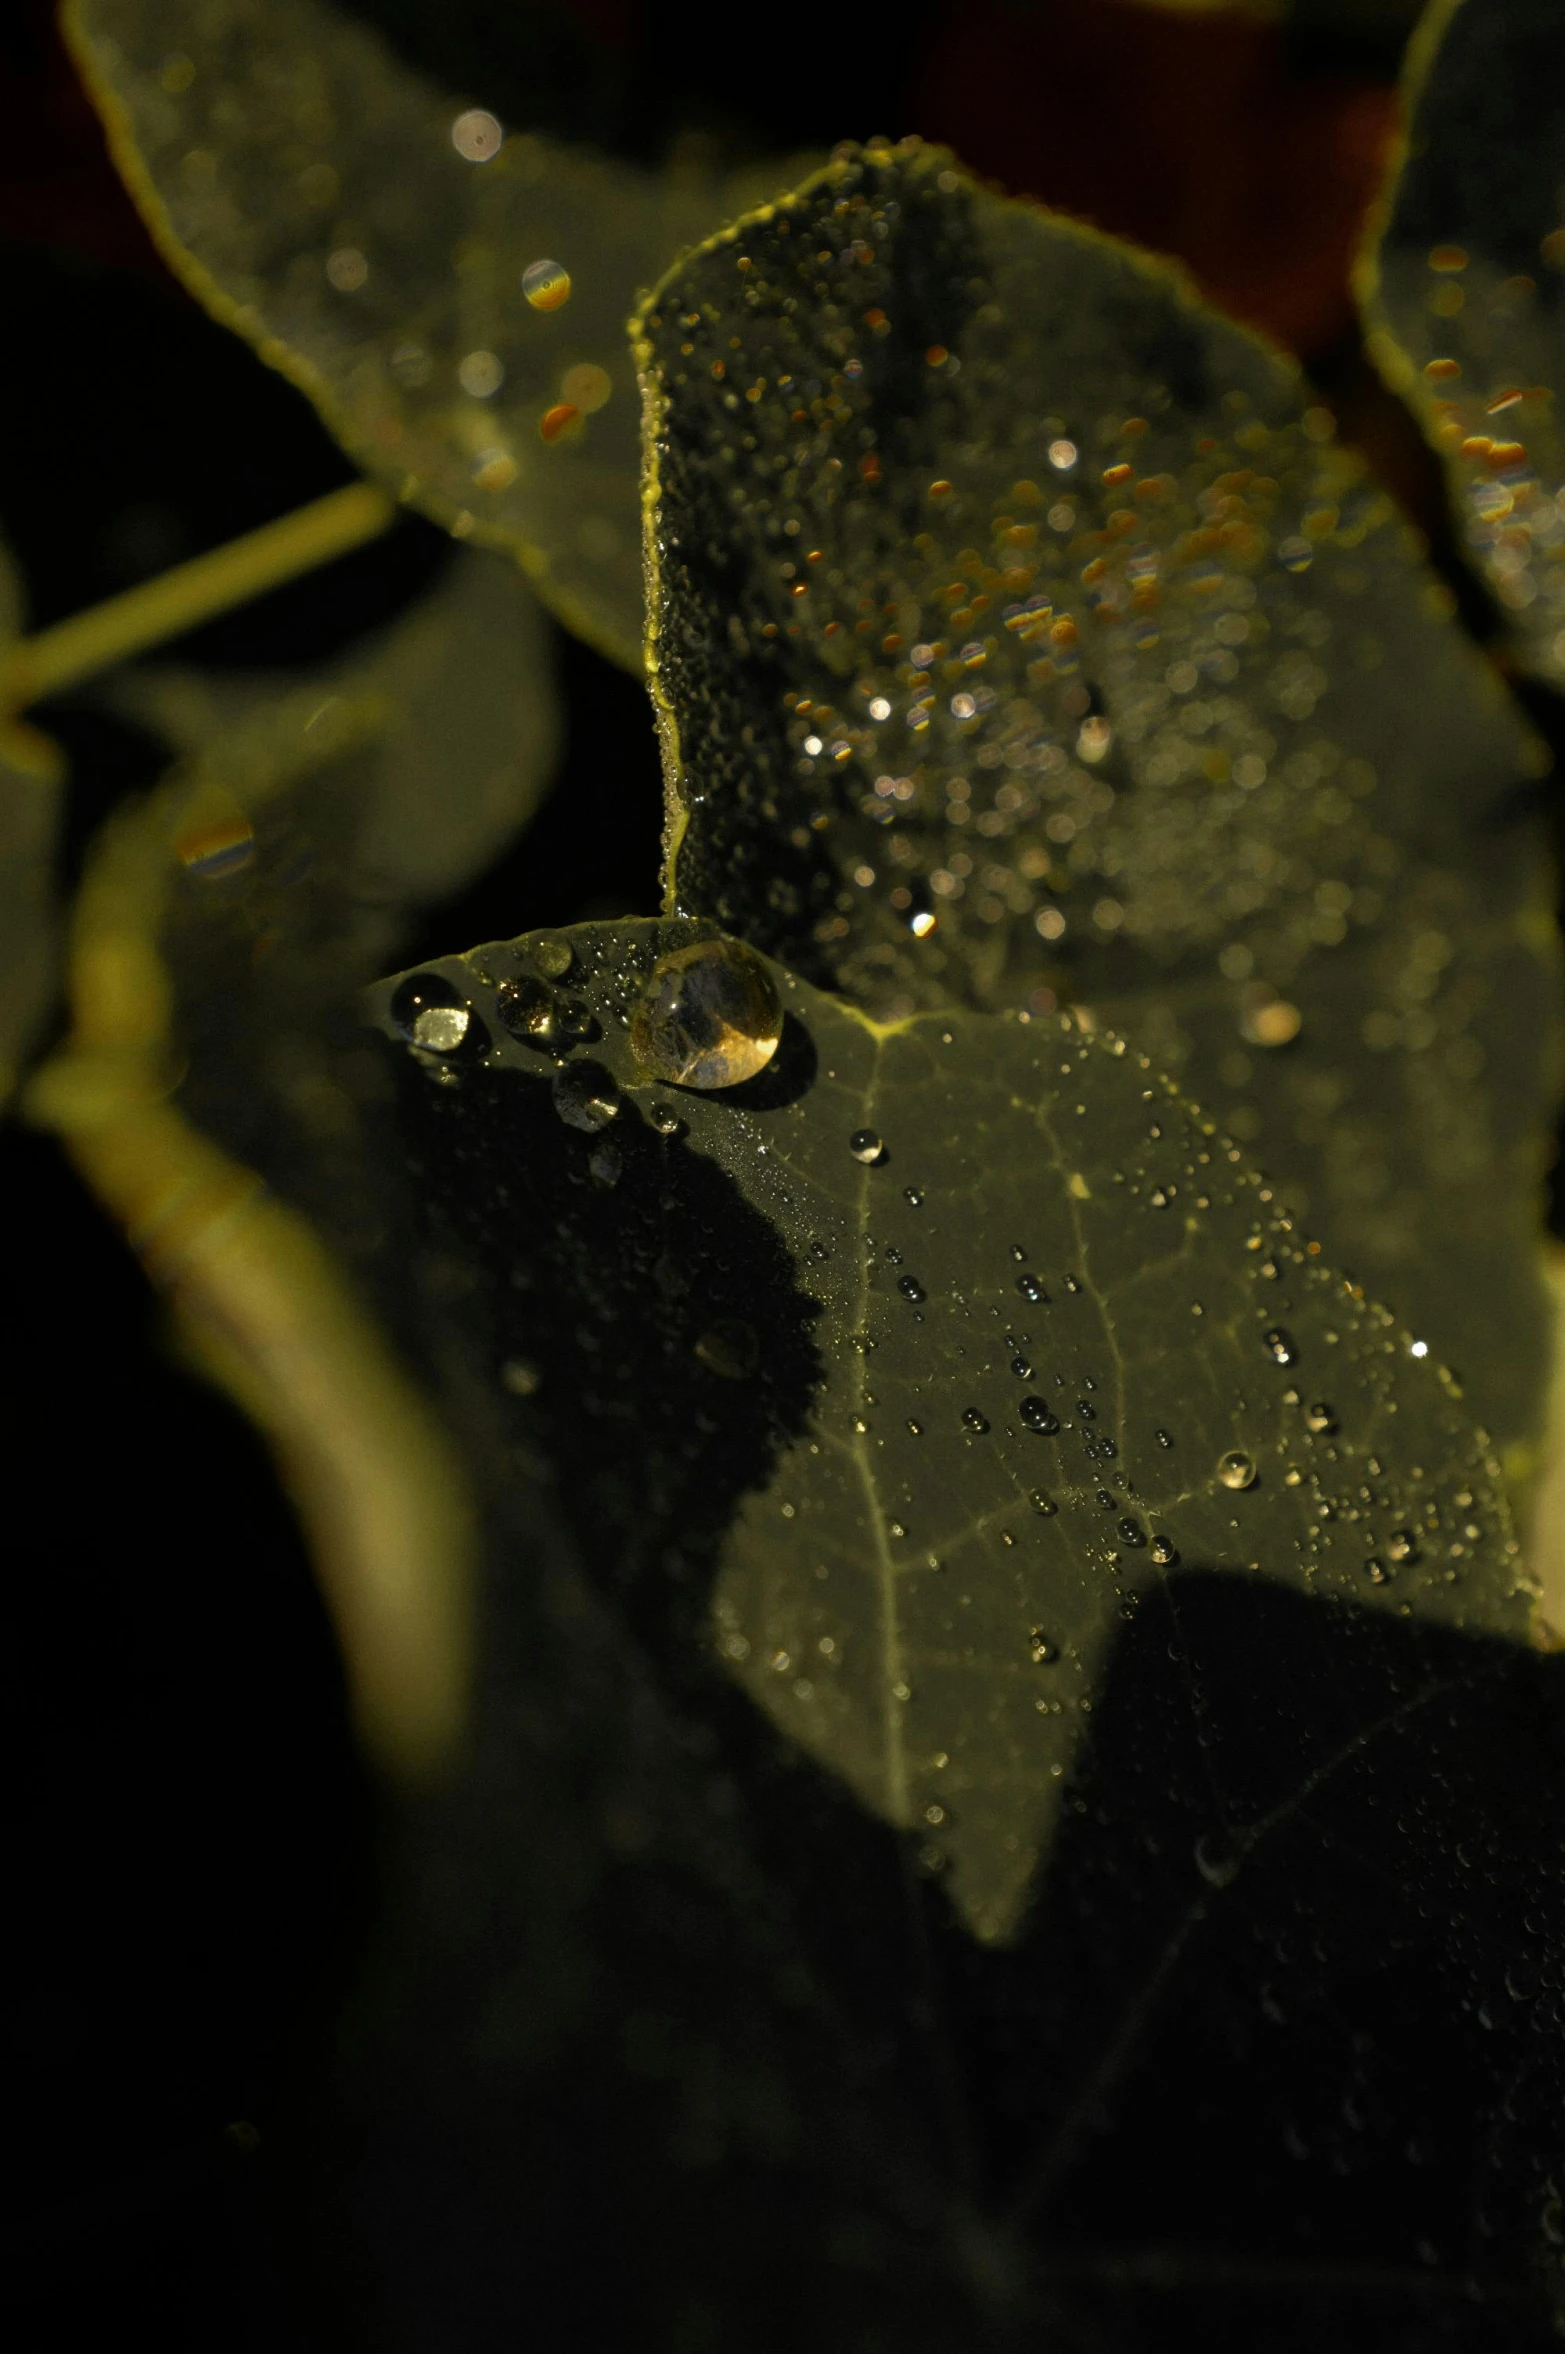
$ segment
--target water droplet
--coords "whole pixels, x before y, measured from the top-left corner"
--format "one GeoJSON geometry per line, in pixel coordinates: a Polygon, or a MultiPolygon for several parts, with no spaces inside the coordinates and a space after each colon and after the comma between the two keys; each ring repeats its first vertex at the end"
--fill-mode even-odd
{"type": "Polygon", "coordinates": [[[908,1300],[915,1303],[924,1301],[927,1295],[921,1283],[913,1275],[905,1275],[898,1279],[897,1290],[908,1300]]]}
{"type": "Polygon", "coordinates": [[[596,1132],[606,1127],[619,1110],[619,1092],[611,1074],[602,1066],[588,1059],[566,1065],[555,1075],[551,1091],[555,1110],[568,1125],[587,1132],[596,1132]]]}
{"type": "Polygon", "coordinates": [[[1031,1303],[1036,1304],[1044,1303],[1047,1296],[1042,1282],[1036,1274],[1026,1273],[1017,1278],[1016,1288],[1021,1295],[1031,1303]]]}
{"type": "Polygon", "coordinates": [[[1058,1647],[1046,1635],[1042,1629],[1035,1628],[1030,1631],[1028,1641],[1029,1656],[1035,1664],[1050,1664],[1059,1658],[1058,1647]]]}
{"type": "Polygon", "coordinates": [[[1077,1411],[1083,1422],[1091,1422],[1096,1420],[1096,1409],[1088,1399],[1077,1399],[1077,1411]]]}
{"type": "Polygon", "coordinates": [[[903,1188],[904,1197],[911,1207],[917,1208],[923,1206],[924,1194],[920,1190],[911,1186],[903,1188]]]}
{"type": "Polygon", "coordinates": [[[1061,1427],[1059,1420],[1041,1397],[1031,1395],[1022,1399],[1018,1408],[1019,1418],[1027,1429],[1042,1435],[1055,1435],[1061,1427]]]}
{"type": "Polygon", "coordinates": [[[518,1359],[507,1359],[500,1368],[500,1379],[505,1389],[515,1396],[525,1397],[533,1395],[539,1387],[539,1375],[537,1369],[528,1362],[518,1359]]]}
{"type": "Polygon", "coordinates": [[[530,967],[545,978],[558,981],[570,972],[574,959],[573,945],[564,935],[554,932],[540,932],[529,937],[524,944],[522,953],[530,967]]]}
{"type": "Polygon", "coordinates": [[[1159,1535],[1152,1540],[1150,1549],[1151,1559],[1160,1566],[1168,1566],[1176,1564],[1179,1558],[1176,1547],[1167,1536],[1159,1535]]]}
{"type": "Polygon", "coordinates": [[[1011,1258],[1018,1264],[1024,1264],[1027,1254],[1025,1248],[1019,1245],[1012,1245],[1011,1250],[1011,1258]]]}
{"type": "Polygon", "coordinates": [[[1332,1408],[1324,1402],[1316,1402],[1307,1407],[1305,1415],[1306,1425],[1310,1432],[1319,1435],[1333,1432],[1336,1428],[1336,1419],[1332,1408]]]}
{"type": "Polygon", "coordinates": [[[1364,1567],[1365,1575],[1371,1584],[1381,1586],[1389,1582],[1392,1573],[1383,1560],[1373,1557],[1365,1561],[1364,1567]]]}
{"type": "Polygon", "coordinates": [[[1162,1428],[1157,1428],[1154,1433],[1157,1444],[1164,1449],[1172,1448],[1174,1441],[1171,1433],[1162,1428]]]}
{"type": "Polygon", "coordinates": [[[759,1366],[759,1348],[755,1331],[746,1323],[737,1319],[718,1319],[696,1340],[694,1354],[709,1370],[727,1380],[742,1381],[751,1377],[759,1366]]]}
{"type": "Polygon", "coordinates": [[[1263,1344],[1275,1362],[1282,1366],[1291,1366],[1298,1361],[1298,1351],[1290,1335],[1280,1327],[1268,1328],[1263,1335],[1263,1344]]]}
{"type": "Polygon", "coordinates": [[[684,1122],[671,1107],[657,1102],[648,1107],[647,1119],[654,1131],[663,1137],[676,1137],[683,1132],[684,1122]]]}
{"type": "Polygon", "coordinates": [[[1392,1561],[1398,1563],[1412,1562],[1418,1558],[1418,1546],[1416,1533],[1408,1528],[1400,1528],[1392,1531],[1387,1541],[1386,1551],[1392,1561]]]}
{"type": "Polygon", "coordinates": [[[977,1434],[987,1434],[990,1429],[990,1422],[977,1408],[970,1407],[965,1410],[962,1418],[965,1429],[977,1434]]]}
{"type": "Polygon", "coordinates": [[[427,1006],[416,1015],[412,1029],[412,1042],[421,1048],[441,1054],[453,1054],[466,1042],[472,1021],[470,1010],[464,1006],[427,1006]]]}
{"type": "Polygon", "coordinates": [[[1033,1378],[1033,1368],[1030,1362],[1022,1355],[1018,1355],[1011,1361],[1011,1372],[1017,1377],[1025,1380],[1033,1378]]]}
{"type": "Polygon", "coordinates": [[[867,1166],[874,1166],[883,1159],[885,1152],[883,1141],[875,1131],[865,1128],[854,1132],[849,1138],[849,1150],[855,1160],[867,1166]]]}
{"type": "Polygon", "coordinates": [[[1165,1188],[1160,1186],[1153,1190],[1149,1198],[1151,1205],[1160,1208],[1168,1205],[1176,1189],[1172,1187],[1165,1188]]]}
{"type": "Polygon", "coordinates": [[[617,1184],[623,1172],[623,1156],[617,1146],[605,1143],[595,1148],[588,1158],[589,1173],[594,1182],[607,1189],[617,1184]]]}
{"type": "Polygon", "coordinates": [[[523,1043],[545,1052],[553,1052],[558,1044],[557,1003],[554,991],[539,978],[526,977],[505,983],[497,993],[495,1009],[499,1020],[508,1033],[523,1043]]]}
{"type": "Polygon", "coordinates": [[[540,258],[527,266],[521,273],[521,285],[525,298],[534,309],[547,313],[559,309],[568,301],[572,290],[570,275],[556,260],[540,258]]]}
{"type": "Polygon", "coordinates": [[[1256,1482],[1257,1466],[1249,1454],[1233,1449],[1220,1458],[1217,1467],[1217,1476],[1222,1485],[1232,1490],[1246,1490],[1256,1482]]]}
{"type": "Polygon", "coordinates": [[[782,1015],[776,988],[763,961],[739,942],[719,939],[696,942],[659,960],[633,1017],[631,1037],[640,1064],[665,1081],[701,1090],[728,1088],[751,1078],[769,1063],[781,1039],[782,1015]]]}
{"type": "Polygon", "coordinates": [[[389,1009],[392,1021],[409,1042],[417,1042],[417,1026],[420,1016],[429,1010],[465,1008],[466,1001],[461,991],[442,974],[421,972],[409,976],[398,984],[390,1000],[389,1009]]]}
{"type": "Polygon", "coordinates": [[[923,1435],[923,1425],[916,1420],[909,1418],[906,1423],[906,1427],[910,1435],[917,1437],[923,1435]]]}
{"type": "Polygon", "coordinates": [[[1126,1545],[1135,1548],[1144,1547],[1147,1542],[1145,1533],[1138,1522],[1129,1516],[1122,1516],[1118,1524],[1121,1537],[1126,1545]]]}
{"type": "Polygon", "coordinates": [[[1030,1492],[1030,1500],[1035,1511],[1045,1517],[1052,1517],[1057,1513],[1058,1507],[1052,1496],[1046,1491],[1039,1489],[1030,1492]]]}

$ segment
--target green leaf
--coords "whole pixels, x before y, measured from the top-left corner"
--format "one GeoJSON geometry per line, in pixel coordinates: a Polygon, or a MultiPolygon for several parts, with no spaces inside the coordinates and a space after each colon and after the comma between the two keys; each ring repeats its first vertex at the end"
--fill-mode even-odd
{"type": "Polygon", "coordinates": [[[909,145],[848,158],[683,261],[650,301],[637,330],[649,397],[653,663],[670,790],[671,896],[891,1019],[918,1005],[1081,1005],[1149,1051],[1254,1152],[1336,1263],[1383,1291],[1468,1381],[1475,1410],[1526,1475],[1539,1424],[1547,1323],[1536,1266],[1540,1183],[1557,1069],[1558,954],[1531,794],[1546,756],[1454,624],[1404,525],[1281,356],[1199,305],[1168,270],[1075,224],[982,193],[940,153],[909,145]]]}
{"type": "Polygon", "coordinates": [[[1565,142],[1565,19],[1550,0],[1440,0],[1430,10],[1408,65],[1406,155],[1385,203],[1383,224],[1360,269],[1369,348],[1390,385],[1407,399],[1445,461],[1462,541],[1498,604],[1507,644],[1519,665],[1557,687],[1565,684],[1565,448],[1556,407],[1565,388],[1565,210],[1558,163],[1565,142]]]}
{"type": "Polygon", "coordinates": [[[570,985],[602,1038],[552,1080],[548,1054],[507,1034],[508,980],[541,990],[530,942],[445,961],[375,995],[416,1066],[398,1116],[436,1249],[462,1272],[466,1332],[523,1450],[580,1470],[622,1577],[711,1578],[710,1638],[756,1704],[888,1822],[918,1833],[960,1916],[985,1939],[1011,1938],[1023,1917],[1119,1623],[1171,1564],[1279,1581],[1298,1593],[1520,1636],[1527,1619],[1497,1466],[1419,1341],[1332,1273],[1228,1145],[1139,1057],[1060,1018],[925,1014],[885,1030],[778,969],[787,1032],[777,1068],[723,1093],[670,1090],[637,1067],[627,1025],[657,957],[689,937],[689,927],[640,924],[574,930],[570,985]],[[735,1455],[746,1465],[706,1560],[693,1482],[733,1487],[735,1455]],[[569,1091],[596,1071],[610,1076],[585,1113],[569,1091]]]}
{"type": "Polygon", "coordinates": [[[358,463],[454,532],[514,549],[567,623],[632,670],[641,663],[642,583],[636,515],[639,417],[623,324],[634,299],[685,245],[764,194],[769,175],[639,170],[531,133],[504,139],[494,116],[435,89],[397,63],[368,31],[313,0],[72,0],[64,21],[123,173],[167,259],[211,311],[299,384],[358,463]],[[537,289],[524,299],[524,272],[551,261],[565,272],[537,289]]]}
{"type": "Polygon", "coordinates": [[[308,831],[343,793],[338,781],[315,793],[313,745],[324,744],[328,768],[340,743],[359,734],[373,749],[352,786],[350,863],[331,877],[331,925],[340,925],[359,973],[386,960],[418,911],[456,894],[489,864],[529,820],[549,785],[559,751],[560,727],[546,619],[518,570],[488,552],[459,553],[437,585],[393,625],[337,661],[308,672],[225,674],[152,663],[121,670],[99,691],[111,706],[162,736],[187,764],[175,794],[205,788],[243,803],[273,800],[285,776],[289,822],[308,831]]]}
{"type": "Polygon", "coordinates": [[[299,829],[353,803],[350,746],[304,787],[256,810],[257,856],[222,882],[184,864],[168,792],[100,844],[78,914],[73,1053],[35,1093],[173,1295],[183,1327],[266,1428],[300,1497],[343,1634],[363,1724],[395,1763],[424,1762],[457,1683],[467,1725],[439,1780],[386,1819],[368,1966],[302,2116],[273,2145],[370,2343],[448,2344],[453,2311],[498,2339],[548,2291],[585,2295],[608,2340],[675,2354],[702,2345],[1012,2349],[1038,2335],[1132,2352],[1160,2329],[1411,2330],[1433,2295],[1518,2340],[1550,2294],[1545,2226],[1558,2049],[1527,1979],[1558,1942],[1558,1877],[1546,1839],[1557,1665],[1532,1654],[1493,1470],[1446,1386],[1371,1309],[1333,1289],[1254,1183],[1133,1055],[1019,1016],[920,1017],[891,1033],[778,973],[791,1020],[773,1064],[726,1095],[642,1084],[616,1015],[674,926],[597,927],[441,963],[470,1019],[450,1056],[342,1023],[337,859],[286,882],[299,829]],[[841,1429],[843,1408],[925,1407],[938,1388],[953,1412],[895,1459],[931,1514],[996,1516],[904,1591],[976,1628],[906,1618],[926,1680],[897,1702],[877,1647],[879,1579],[843,1530],[873,1532],[862,1478],[879,1432],[841,1429]],[[626,1073],[621,1108],[595,1132],[555,1112],[553,1057],[513,1043],[479,965],[590,997],[604,1028],[570,1057],[626,1073]],[[1465,2226],[1387,2198],[1340,2203],[1340,2181],[1399,2179],[1410,2139],[1491,2171],[1484,2261],[1473,2271],[1465,2226]],[[936,1705],[963,1728],[946,1767],[916,1760],[912,1833],[887,1824],[884,1729],[936,1705]],[[1038,1394],[1068,1375],[1071,1433],[959,1425],[971,1396],[1038,1394]],[[993,1360],[1001,1297],[1043,1329],[1036,1393],[993,1360]],[[722,1649],[741,1612],[761,1642],[814,1642],[813,1678],[722,1649]],[[1131,1445],[1090,1462],[1075,1396],[1112,1399],[1131,1445]],[[1178,1564],[1108,1536],[1123,1475],[1125,1512],[1182,1540],[1178,1564]],[[1201,1449],[1233,1436],[1257,1457],[1255,1488],[1222,1489],[1201,1449]],[[1022,1505],[1006,1466],[1053,1457],[1055,1515],[1022,1505]],[[783,2222],[791,2255],[756,2338],[755,2274],[783,2222]],[[1383,1499],[1419,1518],[1418,1558],[1393,1560],[1383,1499]],[[1025,1922],[1008,1913],[1029,1843],[1049,1848],[1025,1922]],[[856,1256],[863,1225],[904,1247],[903,1266],[856,1256]],[[593,2265],[606,2197],[626,2263],[593,2265]],[[1264,1342],[1283,1299],[1296,1368],[1264,1342]],[[138,1022],[142,1072],[162,1093],[123,1086],[138,1022]],[[889,1157],[854,1157],[865,1116],[889,1157]],[[254,953],[281,918],[291,953],[254,953]]]}

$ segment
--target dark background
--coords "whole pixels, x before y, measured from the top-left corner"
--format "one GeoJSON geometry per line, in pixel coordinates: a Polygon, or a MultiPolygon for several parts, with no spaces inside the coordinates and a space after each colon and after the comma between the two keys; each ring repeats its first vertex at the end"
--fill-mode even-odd
{"type": "MultiPolygon", "coordinates": [[[[22,2182],[21,2346],[54,2349],[104,2324],[181,2349],[302,2344],[296,2289],[275,2254],[257,2159],[273,2109],[351,1955],[367,1901],[375,1805],[350,1752],[337,1660],[291,1515],[260,1446],[233,1410],[175,1362],[144,1278],[47,1139],[0,1128],[0,1419],[10,1495],[7,1575],[13,1950],[11,2144],[22,2182]]],[[[738,18],[633,0],[506,6],[505,0],[359,0],[412,64],[497,111],[652,159],[677,135],[737,156],[911,130],[950,141],[981,173],[1183,257],[1215,300],[1291,344],[1420,524],[1480,633],[1488,611],[1448,542],[1433,462],[1362,360],[1347,294],[1347,261],[1390,134],[1405,6],[1317,5],[1293,32],[1160,16],[1116,0],[834,7],[829,65],[759,73],[738,18]]],[[[39,628],[291,509],[352,477],[304,400],[186,299],[159,262],[119,186],[44,0],[15,0],[0,42],[0,276],[7,358],[0,375],[0,517],[39,628]]],[[[656,909],[660,787],[649,712],[640,686],[558,632],[566,749],[553,795],[522,846],[430,922],[414,952],[448,950],[543,923],[656,909]]],[[[447,561],[442,534],[411,515],[375,545],[191,635],[179,657],[227,668],[317,661],[391,618],[447,561]]],[[[68,696],[35,712],[71,759],[66,882],[108,808],[160,774],[160,744],[68,696]]],[[[1555,706],[1534,695],[1536,716],[1565,745],[1555,706]]]]}

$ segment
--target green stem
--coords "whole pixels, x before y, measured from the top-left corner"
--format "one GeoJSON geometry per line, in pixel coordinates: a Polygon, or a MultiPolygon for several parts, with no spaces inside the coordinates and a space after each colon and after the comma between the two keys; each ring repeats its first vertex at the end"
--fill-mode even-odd
{"type": "Polygon", "coordinates": [[[206,621],[373,539],[387,528],[398,512],[394,500],[377,485],[360,481],[15,645],[0,665],[0,713],[15,712],[206,621]]]}

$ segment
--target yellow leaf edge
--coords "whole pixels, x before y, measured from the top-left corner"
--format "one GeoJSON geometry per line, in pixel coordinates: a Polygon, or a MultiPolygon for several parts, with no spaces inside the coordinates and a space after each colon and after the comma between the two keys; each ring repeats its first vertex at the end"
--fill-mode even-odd
{"type": "Polygon", "coordinates": [[[66,967],[72,1028],[63,1046],[31,1077],[21,1101],[25,1118],[59,1136],[68,1156],[168,1302],[176,1337],[201,1372],[234,1401],[263,1436],[298,1514],[343,1654],[355,1727],[368,1755],[399,1782],[418,1782],[445,1768],[460,1750],[471,1667],[476,1522],[455,1446],[429,1401],[398,1360],[338,1261],[305,1216],[270,1194],[261,1177],[197,1130],[174,1100],[179,1076],[172,1035],[174,989],[157,937],[176,863],[172,835],[193,788],[187,771],[103,829],[73,910],[66,967]]]}

